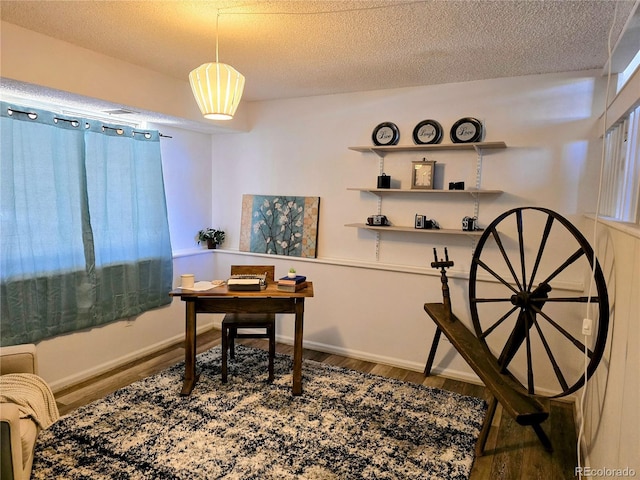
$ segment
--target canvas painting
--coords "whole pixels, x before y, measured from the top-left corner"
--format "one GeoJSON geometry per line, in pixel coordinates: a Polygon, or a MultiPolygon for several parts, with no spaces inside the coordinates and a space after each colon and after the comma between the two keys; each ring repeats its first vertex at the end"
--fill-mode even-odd
{"type": "Polygon", "coordinates": [[[317,240],[320,197],[285,196],[269,195],[256,195],[244,194],[242,201],[241,234],[239,249],[243,251],[280,255],[315,258],[317,254],[317,240]]]}

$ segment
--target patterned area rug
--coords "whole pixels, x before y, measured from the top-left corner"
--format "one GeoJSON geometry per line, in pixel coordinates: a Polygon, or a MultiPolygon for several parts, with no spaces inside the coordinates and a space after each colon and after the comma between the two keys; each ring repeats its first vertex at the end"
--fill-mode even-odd
{"type": "Polygon", "coordinates": [[[239,345],[230,367],[228,384],[220,383],[221,350],[217,347],[198,356],[200,379],[190,398],[179,396],[184,366],[179,364],[156,375],[137,382],[65,416],[40,435],[36,449],[32,478],[37,479],[275,479],[305,479],[316,480],[347,479],[468,479],[474,458],[474,447],[486,409],[484,400],[305,360],[303,364],[303,396],[291,397],[292,359],[280,354],[276,360],[276,380],[267,384],[266,352],[239,345]]]}

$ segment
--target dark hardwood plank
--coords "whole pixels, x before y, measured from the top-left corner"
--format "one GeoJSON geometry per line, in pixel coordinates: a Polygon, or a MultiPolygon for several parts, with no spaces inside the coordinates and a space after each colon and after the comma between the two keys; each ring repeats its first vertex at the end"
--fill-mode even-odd
{"type": "Polygon", "coordinates": [[[443,377],[432,375],[428,376],[430,377],[423,377],[422,385],[423,385],[435,388],[442,388],[444,383],[446,379],[443,377]]]}
{"type": "Polygon", "coordinates": [[[522,426],[518,425],[512,417],[503,413],[501,422],[498,428],[498,432],[496,444],[494,450],[489,450],[485,448],[485,456],[491,455],[493,459],[491,467],[490,478],[494,480],[512,480],[520,478],[524,448],[524,439],[522,426]]]}
{"type": "Polygon", "coordinates": [[[493,463],[495,459],[495,456],[487,453],[495,450],[498,440],[498,435],[502,412],[502,407],[498,403],[485,445],[485,455],[476,458],[471,473],[471,479],[476,480],[492,480],[491,473],[493,463]]]}
{"type": "Polygon", "coordinates": [[[351,358],[337,355],[331,355],[325,359],[323,363],[337,366],[348,369],[355,370],[366,373],[369,373],[375,367],[374,363],[369,362],[351,358]]]}
{"type": "MultiPolygon", "coordinates": [[[[534,448],[535,444],[523,449],[523,462],[521,471],[522,473],[521,480],[547,480],[555,478],[552,474],[552,454],[551,454],[542,448],[534,448]]],[[[534,443],[537,439],[531,428],[526,428],[528,437],[531,438],[534,443]]],[[[544,429],[544,424],[542,426],[544,429]]]]}
{"type": "Polygon", "coordinates": [[[547,478],[560,479],[576,479],[575,468],[577,464],[577,437],[574,419],[574,408],[573,404],[564,402],[551,402],[550,409],[550,437],[553,443],[554,451],[551,457],[551,475],[547,478]]]}
{"type": "Polygon", "coordinates": [[[303,358],[305,359],[314,361],[318,362],[322,362],[326,360],[330,355],[329,353],[322,352],[311,350],[305,348],[304,350],[303,348],[303,358]]]}

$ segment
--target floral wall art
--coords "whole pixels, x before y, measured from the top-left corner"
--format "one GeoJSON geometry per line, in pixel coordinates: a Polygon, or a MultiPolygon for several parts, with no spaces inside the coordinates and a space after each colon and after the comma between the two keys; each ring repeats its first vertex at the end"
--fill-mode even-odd
{"type": "Polygon", "coordinates": [[[256,195],[244,194],[242,201],[242,208],[240,242],[239,250],[258,253],[315,258],[317,254],[317,240],[320,197],[285,196],[269,195],[256,195]]]}

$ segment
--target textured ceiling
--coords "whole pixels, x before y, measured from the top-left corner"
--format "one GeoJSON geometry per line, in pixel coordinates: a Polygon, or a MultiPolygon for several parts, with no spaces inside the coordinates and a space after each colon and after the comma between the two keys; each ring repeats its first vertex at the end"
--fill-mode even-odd
{"type": "Polygon", "coordinates": [[[613,23],[612,38],[615,45],[636,4],[636,0],[612,0],[398,1],[387,0],[301,1],[206,1],[9,1],[1,0],[1,20],[186,81],[190,70],[215,58],[216,15],[219,11],[219,61],[231,64],[246,76],[245,100],[260,100],[466,81],[533,74],[597,69],[605,66],[607,59],[607,36],[613,23]]]}

